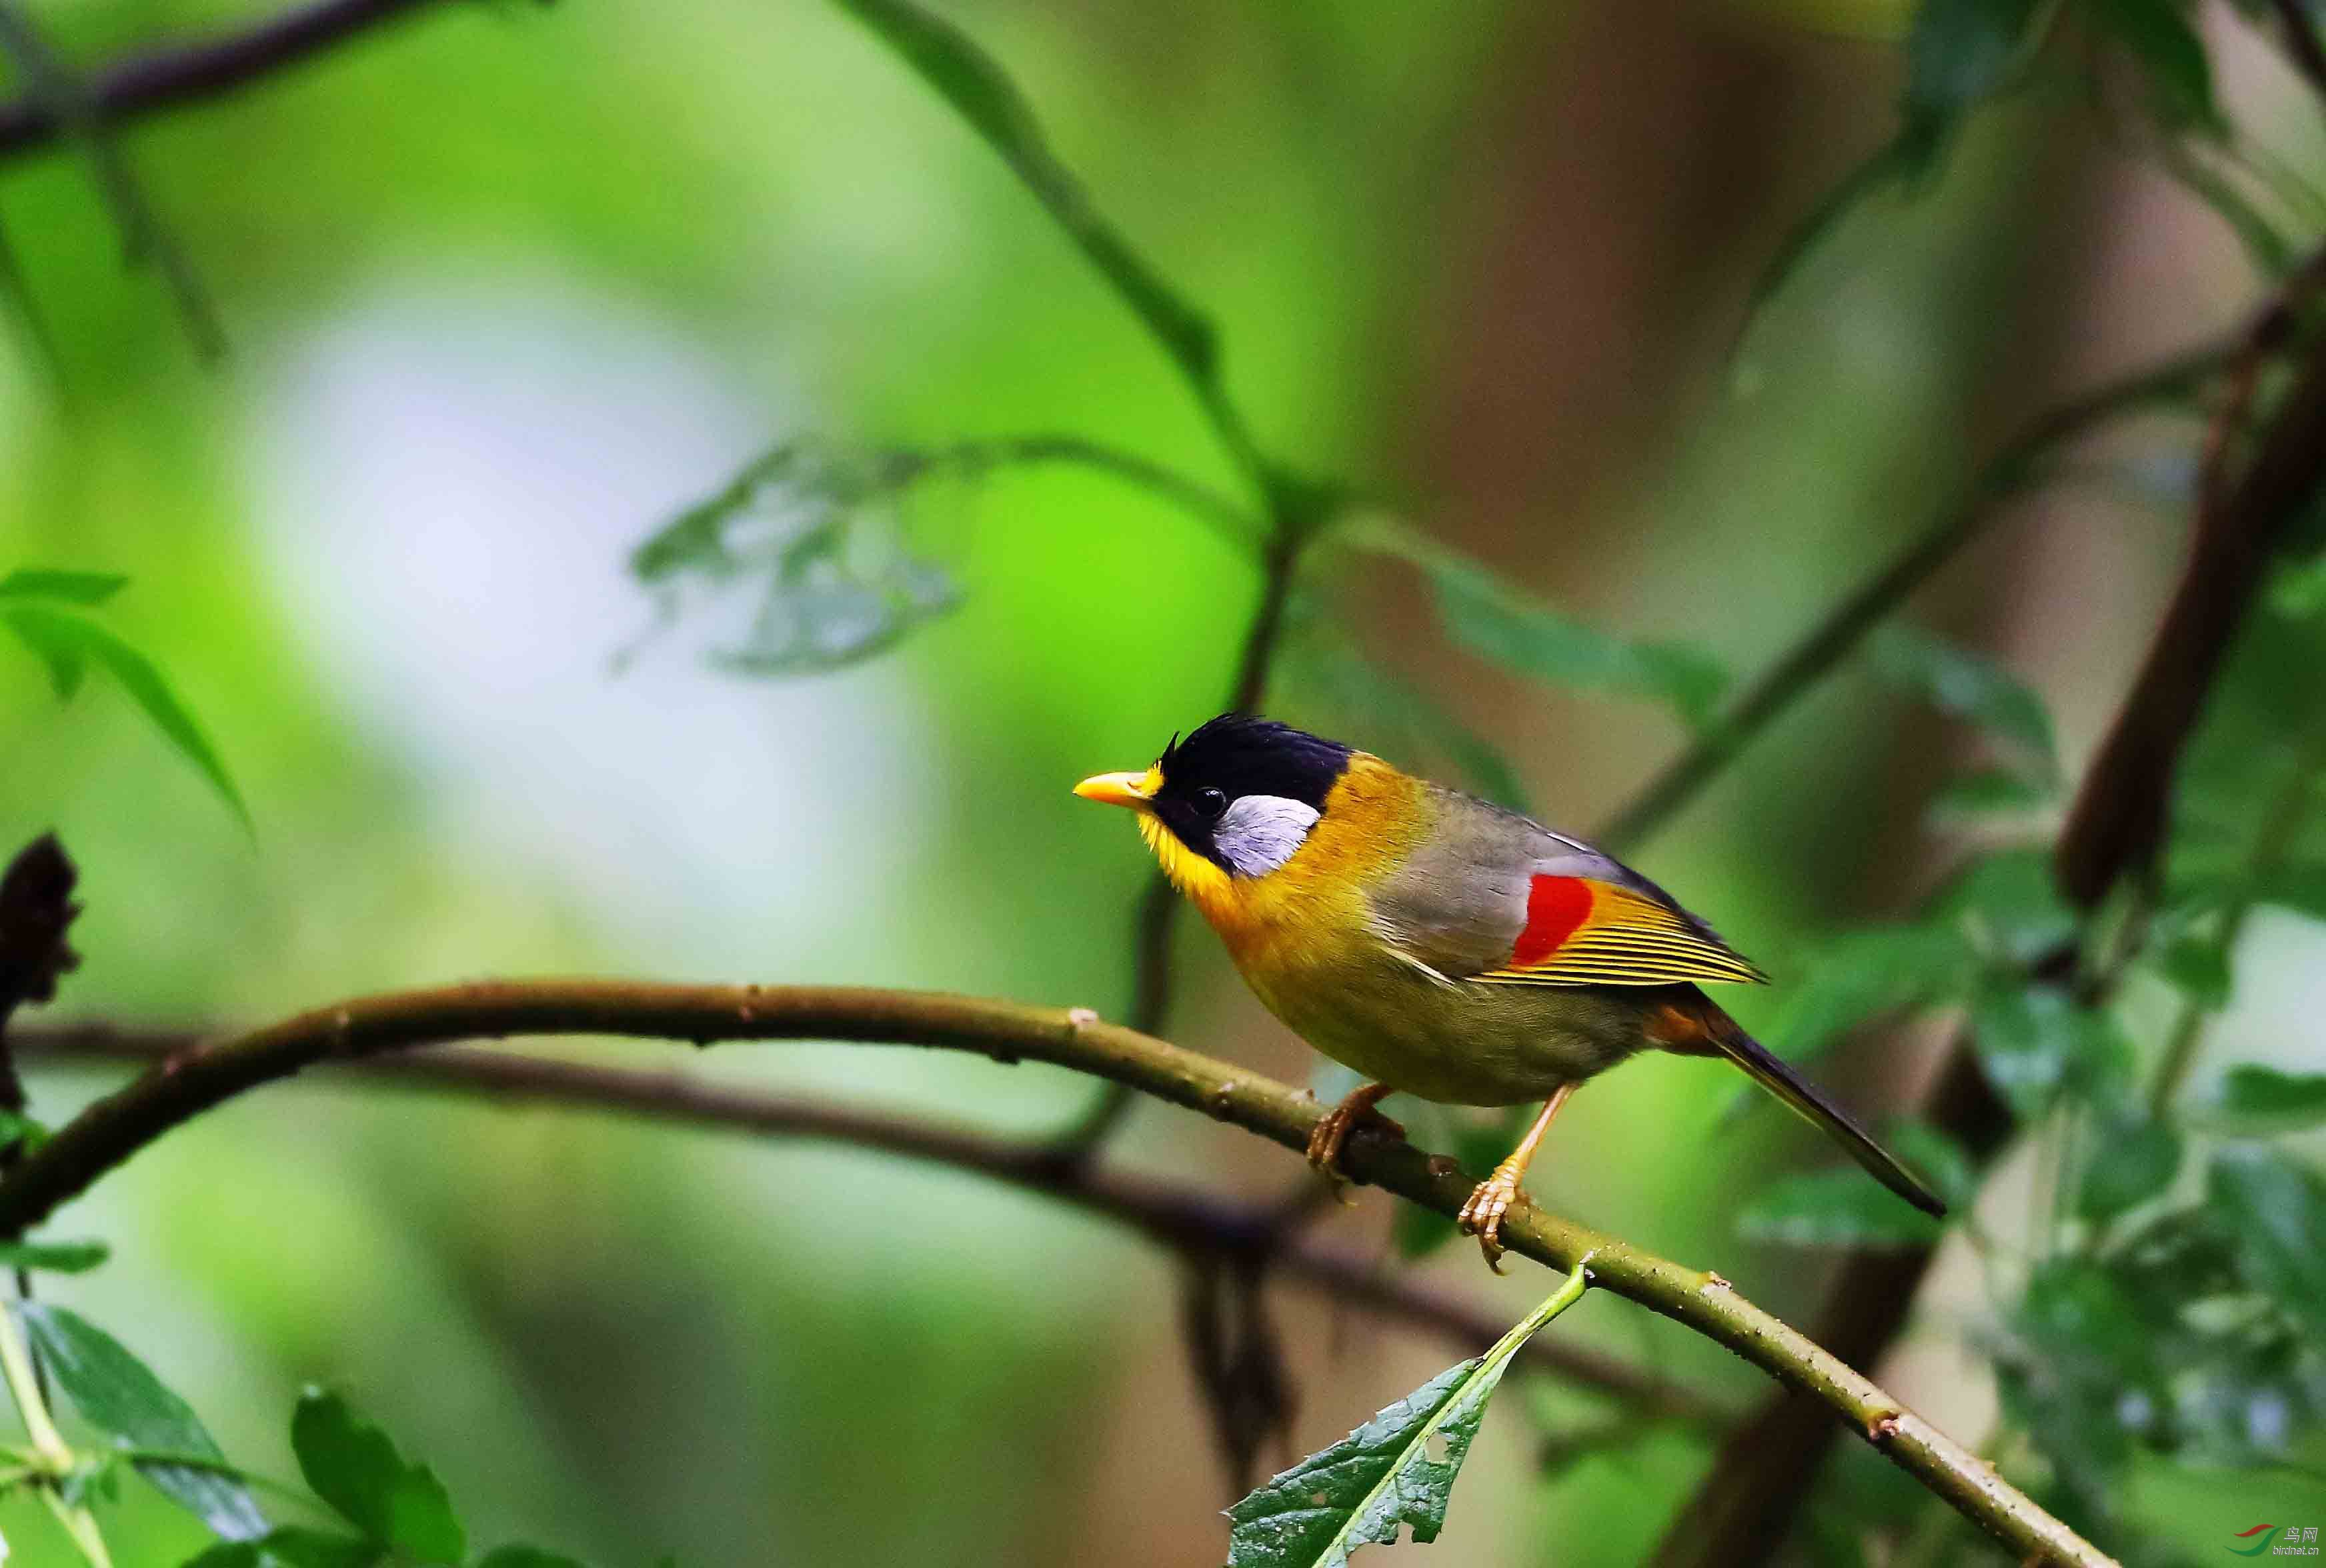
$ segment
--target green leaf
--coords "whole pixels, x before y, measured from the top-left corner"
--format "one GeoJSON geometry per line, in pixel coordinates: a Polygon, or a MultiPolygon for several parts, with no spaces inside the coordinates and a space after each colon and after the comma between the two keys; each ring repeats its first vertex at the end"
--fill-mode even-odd
{"type": "Polygon", "coordinates": [[[1856,1248],[1871,1249],[1919,1248],[1931,1244],[1941,1232],[1940,1222],[1903,1202],[1853,1166],[1792,1174],[1778,1181],[1745,1208],[1736,1221],[1738,1231],[1749,1239],[1802,1247],[1856,1248]]]}
{"type": "Polygon", "coordinates": [[[2076,937],[2080,919],[2061,896],[2048,850],[2018,849],[1986,855],[1966,868],[1931,903],[1924,916],[1932,924],[1943,922],[1960,931],[1981,952],[2028,966],[2036,962],[2076,937]]]}
{"type": "Polygon", "coordinates": [[[1029,105],[997,61],[959,28],[907,0],[836,0],[838,4],[870,28],[943,98],[1001,157],[1208,401],[1217,394],[1217,340],[1212,323],[1180,297],[1093,206],[1079,181],[1053,152],[1029,105]]]}
{"type": "Polygon", "coordinates": [[[182,1568],[373,1568],[383,1562],[386,1552],[377,1543],[303,1528],[284,1526],[256,1540],[219,1543],[188,1562],[182,1568]]]}
{"type": "Polygon", "coordinates": [[[203,775],[247,830],[253,826],[247,808],[209,741],[151,661],[105,626],[83,616],[23,602],[0,610],[0,619],[49,663],[60,696],[70,697],[87,663],[94,663],[107,670],[177,750],[203,775]]]}
{"type": "Polygon", "coordinates": [[[0,579],[0,598],[48,598],[87,607],[101,604],[128,584],[128,577],[115,574],[40,569],[20,569],[0,579]]]}
{"type": "Polygon", "coordinates": [[[524,1545],[507,1545],[495,1549],[479,1562],[475,1568],[585,1568],[579,1560],[535,1546],[524,1545]]]}
{"type": "Polygon", "coordinates": [[[1579,1298],[1586,1285],[1585,1268],[1579,1265],[1560,1287],[1483,1356],[1451,1368],[1338,1442],[1269,1480],[1226,1511],[1233,1521],[1229,1568],[1343,1568],[1354,1548],[1368,1544],[1393,1544],[1408,1525],[1417,1544],[1433,1541],[1442,1527],[1452,1489],[1493,1394],[1512,1357],[1535,1332],[1579,1298]],[[1441,1446],[1442,1457],[1431,1457],[1432,1443],[1441,1446]]]}
{"type": "Polygon", "coordinates": [[[2078,1005],[2058,988],[2004,981],[1987,987],[1976,1001],[1972,1014],[1980,1060],[1991,1085],[2023,1118],[2041,1113],[2061,1090],[2073,1085],[2090,1087],[2120,1082],[2130,1068],[2129,1051],[2108,1018],[2078,1005]]]}
{"type": "Polygon", "coordinates": [[[311,1388],[302,1397],[293,1415],[291,1441],[303,1476],[315,1494],[374,1539],[428,1563],[458,1563],[466,1553],[465,1535],[442,1482],[425,1464],[407,1464],[383,1430],[357,1417],[344,1399],[336,1394],[311,1388]]]}
{"type": "Polygon", "coordinates": [[[2138,60],[2150,83],[2160,116],[2171,124],[2218,135],[2228,131],[2216,100],[2210,60],[2205,45],[2185,8],[2174,0],[2106,0],[2095,9],[2100,23],[2138,60]]]}
{"type": "Polygon", "coordinates": [[[2227,1004],[2233,984],[2228,955],[2218,940],[2185,936],[2169,944],[2158,962],[2161,974],[2199,1007],[2216,1011],[2227,1004]]]}
{"type": "Polygon", "coordinates": [[[2225,1147],[2213,1160],[2208,1183],[2210,1200],[2238,1236],[2245,1275],[2314,1333],[2326,1332],[2326,1249],[2319,1241],[2326,1233],[2326,1187],[2314,1174],[2277,1152],[2249,1146],[2225,1147]]]}
{"type": "Polygon", "coordinates": [[[2224,1076],[2219,1109],[2224,1114],[2244,1120],[2276,1124],[2287,1129],[2326,1124],[2326,1073],[2288,1073],[2262,1064],[2242,1063],[2230,1066],[2224,1076]]]}
{"type": "Polygon", "coordinates": [[[2044,809],[2055,799],[2052,788],[2007,769],[1977,769],[1946,781],[1932,795],[1927,814],[1935,827],[1981,823],[1997,817],[2026,816],[2044,809]]]}
{"type": "Polygon", "coordinates": [[[1977,1195],[1980,1181],[1977,1164],[1962,1143],[1946,1131],[1919,1118],[1901,1118],[1887,1128],[1887,1143],[1892,1152],[1910,1168],[1920,1173],[1950,1208],[1968,1206],[1977,1195]]]}
{"type": "Polygon", "coordinates": [[[2143,1115],[2124,1115],[2102,1118],[2095,1130],[2092,1150],[2078,1192],[2078,1209],[2087,1218],[2106,1220],[2138,1206],[2167,1190],[2180,1168],[2183,1152],[2182,1137],[2171,1126],[2143,1115]]]}
{"type": "Polygon", "coordinates": [[[0,1110],[0,1152],[21,1146],[23,1153],[33,1152],[51,1137],[51,1128],[38,1120],[22,1113],[0,1110]]]}
{"type": "Polygon", "coordinates": [[[1923,698],[1941,711],[1984,728],[2019,750],[2038,770],[2038,783],[2047,785],[2057,777],[2056,751],[2050,715],[2040,697],[2027,685],[1993,662],[1916,628],[1892,624],[1875,634],[1870,647],[1876,670],[1893,683],[1923,698]]]}
{"type": "MultiPolygon", "coordinates": [[[[48,1303],[19,1302],[12,1307],[56,1384],[89,1424],[134,1447],[225,1461],[223,1453],[191,1408],[118,1341],[75,1312],[48,1303]]],[[[228,1541],[253,1540],[267,1533],[267,1522],[245,1487],[228,1476],[189,1466],[139,1460],[135,1467],[154,1486],[228,1541]]]]}
{"type": "MultiPolygon", "coordinates": [[[[1314,690],[1320,702],[1346,722],[1344,728],[1374,737],[1394,737],[1442,756],[1469,787],[1493,803],[1524,813],[1530,811],[1524,786],[1507,758],[1423,692],[1365,656],[1320,614],[1305,610],[1298,619],[1298,635],[1289,641],[1285,663],[1302,691],[1314,690]]],[[[1389,742],[1384,738],[1371,747],[1388,756],[1389,742]]]]}
{"type": "Polygon", "coordinates": [[[1431,586],[1440,617],[1456,641],[1477,654],[1520,674],[1560,685],[1663,701],[1696,730],[1711,727],[1729,677],[1718,660],[1694,645],[1666,641],[1634,641],[1599,631],[1537,601],[1477,562],[1410,529],[1376,518],[1360,518],[1343,527],[1336,536],[1352,546],[1406,561],[1422,571],[1431,586]]]}
{"type": "Polygon", "coordinates": [[[73,1274],[87,1272],[103,1264],[110,1255],[108,1244],[96,1240],[77,1241],[29,1241],[0,1242],[0,1266],[73,1274]]]}
{"type": "Polygon", "coordinates": [[[1903,924],[1851,932],[1819,945],[1800,967],[1804,979],[1793,989],[1772,1033],[1789,1060],[1805,1059],[1848,1031],[1883,1016],[1931,1006],[1956,996],[1971,982],[1974,956],[1958,933],[1944,925],[1903,924]]]}

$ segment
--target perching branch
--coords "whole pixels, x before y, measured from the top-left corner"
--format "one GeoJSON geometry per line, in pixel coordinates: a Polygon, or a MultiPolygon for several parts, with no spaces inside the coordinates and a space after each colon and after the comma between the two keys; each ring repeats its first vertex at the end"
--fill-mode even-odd
{"type": "MultiPolygon", "coordinates": [[[[809,1039],[906,1044],[976,1052],[1008,1064],[1030,1059],[1098,1075],[1302,1150],[1323,1109],[1311,1099],[1268,1078],[1074,1010],[943,994],[839,988],[710,987],[597,980],[476,983],[348,1001],[187,1053],[88,1107],[0,1181],[0,1235],[18,1235],[173,1127],[246,1090],[320,1063],[465,1039],[526,1034],[624,1035],[689,1041],[809,1039]]],[[[1894,1463],[2026,1559],[2099,1568],[2110,1561],[1928,1422],[1791,1327],[1750,1304],[1719,1276],[1688,1268],[1522,1202],[1504,1223],[1507,1248],[1564,1271],[1589,1253],[1593,1282],[1699,1331],[1786,1383],[1810,1390],[1894,1463]]],[[[1451,1161],[1405,1144],[1360,1135],[1344,1155],[1349,1174],[1451,1217],[1473,1185],[1451,1161]]],[[[916,1218],[907,1212],[891,1223],[908,1235],[916,1218]]]]}
{"type": "Polygon", "coordinates": [[[2033,421],[1988,460],[1965,488],[1946,503],[1930,527],[1891,562],[1841,601],[1770,666],[1713,727],[1658,774],[1596,831],[1597,840],[1618,854],[1635,846],[1680,811],[1773,721],[1849,654],[1862,640],[1996,520],[2002,503],[2038,478],[2053,450],[2109,421],[2145,409],[2187,400],[2210,379],[2234,363],[2240,345],[2234,341],[2201,347],[2102,386],[2033,421]]]}
{"type": "MultiPolygon", "coordinates": [[[[1350,1251],[1305,1240],[1282,1225],[1279,1211],[1189,1184],[1062,1162],[1040,1142],[1009,1139],[907,1116],[707,1082],[676,1072],[617,1068],[507,1052],[449,1047],[373,1057],[346,1064],[345,1072],[394,1089],[449,1094],[498,1105],[547,1105],[608,1112],[710,1129],[842,1144],[970,1173],[1069,1204],[1191,1256],[1264,1256],[1273,1268],[1335,1300],[1419,1327],[1472,1355],[1498,1338],[1507,1325],[1452,1294],[1430,1288],[1405,1273],[1382,1270],[1350,1251]]],[[[1730,1415],[1722,1405],[1614,1358],[1568,1342],[1531,1344],[1521,1361],[1626,1403],[1642,1417],[1680,1422],[1709,1433],[1725,1430],[1730,1415]]],[[[14,1046],[26,1060],[131,1062],[152,1067],[200,1046],[197,1035],[65,1025],[18,1033],[14,1046]]]]}
{"type": "MultiPolygon", "coordinates": [[[[315,0],[237,32],[139,55],[92,74],[84,84],[87,106],[104,124],[114,125],[230,93],[348,41],[377,26],[433,5],[436,0],[315,0]]],[[[0,106],[0,158],[46,148],[70,130],[50,104],[35,95],[0,106]]]]}

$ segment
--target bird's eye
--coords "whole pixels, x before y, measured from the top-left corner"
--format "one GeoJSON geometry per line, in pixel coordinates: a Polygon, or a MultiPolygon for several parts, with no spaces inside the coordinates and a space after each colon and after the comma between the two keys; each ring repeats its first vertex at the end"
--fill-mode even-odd
{"type": "Polygon", "coordinates": [[[1216,788],[1207,787],[1196,792],[1194,803],[1198,812],[1206,818],[1215,818],[1224,812],[1228,800],[1222,791],[1216,788]]]}

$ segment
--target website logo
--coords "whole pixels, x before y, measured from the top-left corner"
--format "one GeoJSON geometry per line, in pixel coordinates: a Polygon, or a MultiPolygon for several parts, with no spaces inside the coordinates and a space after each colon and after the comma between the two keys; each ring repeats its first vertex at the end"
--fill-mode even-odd
{"type": "Polygon", "coordinates": [[[2233,1554],[2246,1557],[2258,1557],[2266,1554],[2274,1557],[2315,1557],[2321,1554],[2318,1526],[2258,1525],[2236,1533],[2236,1539],[2252,1544],[2228,1547],[2233,1554]]]}

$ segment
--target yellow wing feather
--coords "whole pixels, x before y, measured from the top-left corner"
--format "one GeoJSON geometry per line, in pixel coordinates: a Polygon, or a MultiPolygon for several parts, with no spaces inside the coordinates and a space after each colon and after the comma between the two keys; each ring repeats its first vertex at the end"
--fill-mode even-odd
{"type": "Polygon", "coordinates": [[[1497,984],[1650,986],[1689,982],[1768,984],[1766,974],[1676,909],[1630,888],[1595,879],[1583,880],[1591,893],[1589,912],[1575,928],[1539,960],[1511,964],[1472,977],[1479,981],[1497,984]]]}

